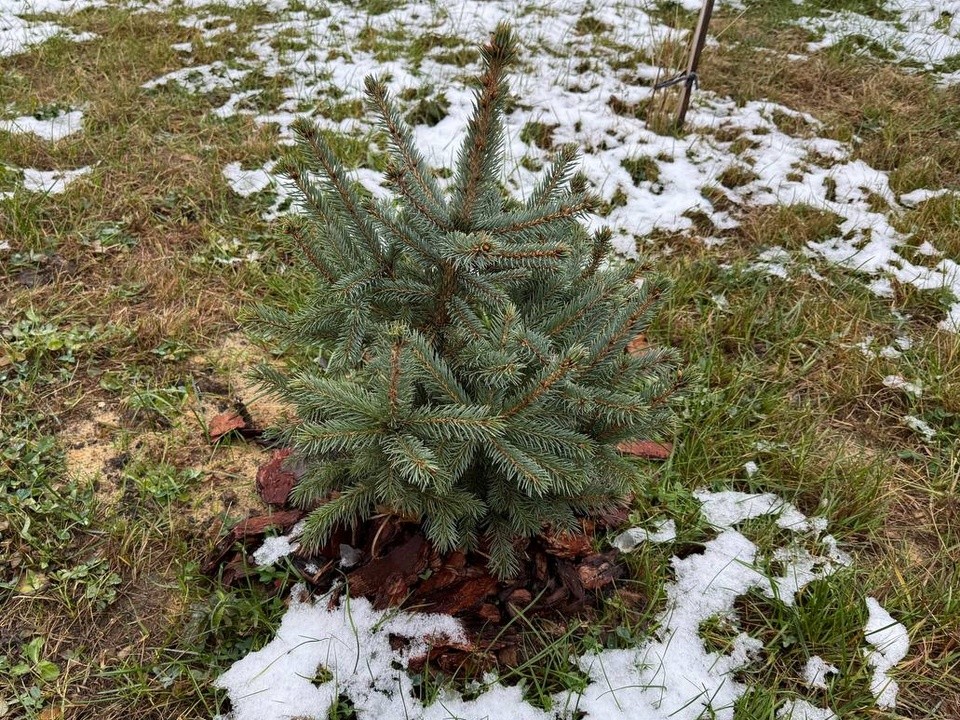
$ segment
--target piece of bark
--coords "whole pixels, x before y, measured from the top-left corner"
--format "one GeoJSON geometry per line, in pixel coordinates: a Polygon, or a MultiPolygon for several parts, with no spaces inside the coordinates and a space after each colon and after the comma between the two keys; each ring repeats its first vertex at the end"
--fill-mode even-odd
{"type": "Polygon", "coordinates": [[[214,548],[201,568],[202,573],[213,574],[220,565],[235,543],[264,535],[268,529],[278,529],[286,531],[302,518],[305,513],[301,510],[287,510],[264,515],[247,518],[234,525],[216,544],[214,548]]]}
{"type": "Polygon", "coordinates": [[[592,538],[596,523],[585,519],[581,524],[583,531],[578,533],[555,533],[548,531],[543,533],[542,538],[544,549],[548,554],[565,559],[580,558],[592,553],[592,538]]]}
{"type": "Polygon", "coordinates": [[[428,551],[423,535],[417,533],[410,537],[407,541],[391,550],[387,555],[382,558],[372,560],[347,576],[349,591],[352,595],[357,596],[379,593],[390,577],[396,575],[408,583],[427,567],[428,551]]]}
{"type": "Polygon", "coordinates": [[[546,597],[540,605],[541,606],[546,608],[555,605],[570,596],[570,590],[565,585],[561,585],[546,597]]]}
{"type": "Polygon", "coordinates": [[[546,583],[549,577],[549,562],[545,553],[541,552],[537,552],[534,558],[535,573],[535,577],[538,583],[546,583]]]}
{"type": "Polygon", "coordinates": [[[623,574],[623,567],[615,562],[616,551],[588,556],[577,568],[577,573],[584,588],[590,590],[596,590],[612,582],[623,574]]]}
{"type": "MultiPolygon", "coordinates": [[[[488,574],[484,573],[471,577],[466,577],[460,583],[449,588],[438,594],[424,598],[423,603],[424,610],[428,612],[456,615],[479,605],[496,591],[497,580],[488,574]]],[[[420,606],[419,599],[415,605],[420,606]]]]}
{"type": "Polygon", "coordinates": [[[211,442],[215,442],[231,432],[237,430],[242,430],[247,427],[247,423],[241,415],[235,411],[231,410],[215,416],[210,422],[208,430],[211,442]]]}
{"type": "Polygon", "coordinates": [[[669,457],[673,449],[672,443],[664,443],[646,440],[624,441],[617,445],[617,449],[624,454],[654,460],[665,460],[669,457]]]}
{"type": "MultiPolygon", "coordinates": [[[[425,597],[447,588],[464,579],[464,563],[451,562],[440,565],[419,587],[417,591],[417,596],[421,597],[425,597]]],[[[453,554],[463,557],[463,553],[457,553],[453,554]]]]}
{"type": "Polygon", "coordinates": [[[557,573],[562,584],[576,600],[582,600],[585,596],[583,584],[576,569],[570,561],[561,560],[556,564],[557,573]]]}
{"type": "Polygon", "coordinates": [[[479,608],[476,615],[483,620],[490,623],[500,623],[502,616],[498,608],[493,603],[483,603],[479,608]]]}
{"type": "Polygon", "coordinates": [[[291,454],[291,449],[281,449],[273,453],[269,461],[258,469],[256,477],[256,489],[262,500],[267,504],[281,506],[285,505],[297,480],[295,473],[285,468],[284,463],[291,454]]]}
{"type": "Polygon", "coordinates": [[[514,645],[512,645],[502,649],[497,653],[497,657],[500,664],[507,667],[516,667],[519,663],[518,648],[514,645]]]}

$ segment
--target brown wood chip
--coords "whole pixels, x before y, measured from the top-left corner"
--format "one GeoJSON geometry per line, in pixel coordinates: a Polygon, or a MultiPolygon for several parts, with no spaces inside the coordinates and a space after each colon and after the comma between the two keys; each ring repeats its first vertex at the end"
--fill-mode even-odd
{"type": "Polygon", "coordinates": [[[298,478],[292,471],[285,469],[284,463],[291,454],[290,449],[283,449],[274,452],[270,460],[258,469],[256,479],[257,492],[265,503],[272,505],[282,506],[287,503],[290,494],[298,478]]]}
{"type": "MultiPolygon", "coordinates": [[[[423,598],[423,606],[425,611],[455,615],[480,605],[496,591],[497,585],[496,579],[485,573],[470,577],[466,577],[458,584],[450,587],[445,591],[423,598]]],[[[417,593],[412,604],[420,605],[419,598],[421,594],[417,593]]]]}
{"type": "Polygon", "coordinates": [[[231,410],[220,414],[214,417],[210,422],[208,430],[211,442],[215,442],[232,431],[246,428],[246,421],[235,411],[231,410]]]}
{"type": "Polygon", "coordinates": [[[575,533],[562,533],[544,532],[541,538],[545,552],[557,557],[568,559],[583,557],[593,552],[592,539],[595,525],[591,522],[582,523],[583,532],[575,533]]]}
{"type": "MultiPolygon", "coordinates": [[[[380,595],[380,591],[392,576],[397,576],[406,582],[408,586],[418,574],[426,568],[428,552],[423,535],[418,533],[411,536],[407,541],[391,550],[385,557],[373,560],[347,576],[349,591],[353,596],[372,594],[380,595]]],[[[396,591],[396,588],[391,588],[391,593],[396,591]]]]}
{"type": "Polygon", "coordinates": [[[581,563],[577,569],[578,576],[585,589],[596,590],[612,582],[623,574],[624,568],[615,562],[616,552],[597,554],[588,557],[581,563]]]}
{"type": "Polygon", "coordinates": [[[621,453],[647,459],[658,460],[665,460],[669,457],[673,449],[672,443],[664,443],[646,440],[637,440],[635,441],[628,441],[618,444],[617,448],[621,453]]]}

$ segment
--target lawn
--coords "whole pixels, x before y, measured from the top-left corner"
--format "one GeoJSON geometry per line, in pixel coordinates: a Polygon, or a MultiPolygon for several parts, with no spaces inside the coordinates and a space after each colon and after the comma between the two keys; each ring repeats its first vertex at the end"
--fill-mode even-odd
{"type": "MultiPolygon", "coordinates": [[[[343,635],[344,613],[291,601],[303,566],[291,555],[260,566],[234,587],[200,570],[222,532],[263,505],[253,483],[270,450],[241,436],[210,437],[211,420],[242,405],[258,427],[281,422],[288,409],[260,393],[248,374],[258,362],[277,362],[282,351],[246,334],[237,317],[257,300],[295,304],[305,276],[277,220],[290,210],[290,190],[271,175],[298,117],[312,117],[367,191],[380,195],[386,144],[361,103],[364,75],[385,77],[440,179],[447,177],[472,99],[468,80],[479,62],[476,47],[502,18],[512,22],[525,51],[507,113],[505,189],[523,197],[563,143],[581,147],[581,169],[604,203],[590,227],[612,226],[617,260],[669,277],[673,287],[646,340],[678,349],[689,378],[669,459],[639,462],[646,487],[635,499],[630,526],[676,530],[623,555],[629,572],[596,615],[556,625],[516,619],[525,639],[517,658],[478,686],[427,671],[407,680],[425,717],[666,717],[670,713],[618,700],[613,681],[594,693],[615,654],[662,647],[684,630],[709,682],[718,682],[713,710],[719,718],[960,718],[960,442],[960,3],[899,0],[719,1],[686,126],[681,133],[667,127],[674,96],[651,87],[680,68],[698,4],[633,0],[559,0],[553,3],[266,0],[0,0],[0,718],[206,718],[241,710],[241,692],[217,687],[218,678],[301,618],[343,635]],[[754,575],[727,575],[732,593],[717,609],[683,626],[679,596],[713,592],[696,579],[742,537],[754,575]],[[904,626],[910,649],[888,669],[864,636],[879,618],[904,626]],[[735,520],[720,511],[733,492],[768,498],[735,520]],[[802,550],[810,575],[767,593],[755,578],[788,578],[802,550]],[[742,649],[747,654],[720,676],[714,666],[742,649]]],[[[342,642],[358,641],[344,672],[392,651],[379,628],[424,634],[357,605],[342,642]]],[[[334,690],[319,717],[373,717],[359,684],[318,676],[305,684],[334,690]]],[[[678,702],[676,718],[714,717],[700,705],[678,702]]],[[[395,703],[383,717],[406,717],[395,703]]]]}

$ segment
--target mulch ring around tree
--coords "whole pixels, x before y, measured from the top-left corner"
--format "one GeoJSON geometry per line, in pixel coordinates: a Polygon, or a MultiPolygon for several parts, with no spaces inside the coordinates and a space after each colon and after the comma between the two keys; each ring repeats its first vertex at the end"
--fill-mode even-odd
{"type": "MultiPolygon", "coordinates": [[[[520,541],[521,571],[508,581],[499,581],[487,570],[487,558],[480,552],[438,552],[424,536],[418,523],[404,521],[392,515],[375,516],[357,528],[339,530],[321,551],[310,556],[294,553],[290,558],[309,590],[319,595],[332,591],[329,603],[336,604],[342,592],[369,599],[376,609],[395,607],[419,612],[448,614],[460,620],[468,637],[467,645],[436,644],[425,657],[411,659],[410,670],[418,673],[428,666],[449,675],[478,676],[494,668],[514,667],[521,661],[520,634],[529,619],[545,618],[558,628],[599,615],[607,597],[616,594],[629,606],[646,600],[616,583],[626,572],[616,549],[598,552],[596,538],[618,529],[627,522],[628,509],[582,520],[579,533],[558,535],[547,531],[532,539],[520,541]]],[[[278,509],[267,515],[248,518],[235,525],[219,541],[202,568],[208,575],[219,575],[222,583],[235,586],[258,573],[250,555],[271,531],[287,533],[306,513],[285,506],[298,474],[284,465],[291,451],[279,450],[257,473],[257,489],[264,501],[278,509]]],[[[664,447],[643,456],[659,460],[664,447]]]]}

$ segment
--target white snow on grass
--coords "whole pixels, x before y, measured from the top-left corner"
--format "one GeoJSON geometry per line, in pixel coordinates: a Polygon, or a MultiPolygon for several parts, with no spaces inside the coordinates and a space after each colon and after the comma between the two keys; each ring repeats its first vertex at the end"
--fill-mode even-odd
{"type": "Polygon", "coordinates": [[[794,505],[771,493],[747,493],[736,491],[728,491],[714,492],[703,490],[695,493],[695,497],[701,502],[701,513],[708,523],[717,528],[731,528],[745,520],[763,515],[774,515],[778,516],[777,525],[783,528],[802,532],[811,530],[811,520],[802,514],[794,505]]]}
{"type": "Polygon", "coordinates": [[[23,177],[22,183],[25,190],[32,192],[51,194],[57,194],[63,192],[72,181],[91,172],[92,166],[87,166],[76,169],[44,171],[27,168],[22,169],[23,177]]]}
{"type": "Polygon", "coordinates": [[[306,521],[299,521],[287,534],[265,538],[262,544],[253,554],[253,559],[258,566],[264,566],[273,565],[282,558],[288,556],[299,549],[299,543],[295,540],[302,534],[306,521]]]}
{"type": "MultiPolygon", "coordinates": [[[[233,710],[229,720],[277,720],[295,717],[323,720],[339,696],[348,698],[360,720],[511,718],[515,720],[554,720],[574,710],[587,718],[612,720],[694,720],[705,716],[733,720],[733,704],[749,688],[735,679],[736,672],[758,661],[762,643],[741,631],[724,653],[708,650],[699,634],[702,623],[718,616],[736,623],[735,600],[754,589],[772,594],[771,581],[762,569],[768,557],[804,567],[784,572],[791,580],[790,599],[780,595],[780,601],[792,604],[794,592],[838,570],[840,553],[830,536],[819,537],[825,524],[803,516],[793,506],[771,495],[700,491],[697,495],[705,518],[721,532],[705,544],[702,553],[672,559],[673,580],[666,585],[666,605],[655,624],[654,634],[634,648],[598,650],[570,660],[587,677],[583,690],[558,692],[548,712],[524,702],[522,688],[502,686],[490,675],[467,696],[443,687],[435,701],[425,706],[415,693],[407,669],[410,658],[424,653],[433,639],[444,637],[464,642],[458,622],[448,617],[394,611],[376,612],[365,599],[347,599],[332,607],[324,597],[310,602],[296,595],[274,639],[262,649],[244,657],[215,682],[228,692],[233,710]],[[783,527],[796,531],[796,540],[768,555],[734,527],[738,522],[765,515],[777,515],[783,527]],[[391,650],[390,634],[410,639],[407,649],[391,650]]],[[[902,636],[889,645],[875,622],[867,627],[867,640],[886,648],[880,656],[867,658],[882,676],[907,652],[902,636]]],[[[796,699],[781,707],[778,718],[835,718],[833,712],[796,699]]],[[[820,677],[831,669],[825,663],[809,673],[820,677]]]]}
{"type": "MultiPolygon", "coordinates": [[[[93,167],[89,166],[71,170],[55,170],[47,171],[25,168],[18,170],[22,174],[21,185],[24,190],[31,192],[49,194],[59,194],[66,190],[67,186],[78,178],[91,172],[93,167]]],[[[14,195],[13,191],[0,192],[0,200],[14,195]]]]}
{"type": "Polygon", "coordinates": [[[224,166],[222,173],[233,191],[237,194],[245,197],[264,190],[271,186],[274,181],[274,177],[268,173],[273,168],[273,163],[269,163],[261,169],[249,170],[242,170],[240,162],[234,162],[224,166]]]}
{"type": "Polygon", "coordinates": [[[265,720],[297,717],[322,719],[340,695],[347,695],[356,706],[359,717],[386,720],[403,716],[401,698],[408,698],[414,708],[412,680],[405,670],[410,658],[424,652],[430,638],[463,639],[459,623],[449,616],[375,611],[365,598],[349,599],[331,609],[323,598],[316,602],[301,599],[302,589],[298,586],[275,637],[266,647],[241,659],[216,681],[217,686],[229,690],[233,711],[230,716],[235,720],[265,720]],[[405,651],[394,651],[390,643],[391,635],[409,639],[411,643],[405,651]]]}
{"type": "Polygon", "coordinates": [[[640,527],[628,529],[617,536],[610,544],[622,552],[629,552],[645,542],[662,543],[670,542],[676,538],[676,527],[674,519],[663,519],[654,523],[652,530],[640,527]]]}
{"type": "Polygon", "coordinates": [[[85,7],[104,3],[88,0],[0,0],[0,57],[11,56],[21,53],[56,36],[61,36],[76,42],[93,39],[96,35],[89,33],[73,33],[52,22],[29,20],[29,16],[41,13],[58,13],[69,12],[85,7]]]}
{"type": "Polygon", "coordinates": [[[919,381],[915,382],[911,382],[899,375],[887,375],[882,381],[884,386],[893,389],[901,389],[906,393],[915,397],[920,397],[922,394],[922,385],[919,381]]]}
{"type": "Polygon", "coordinates": [[[83,120],[83,111],[75,110],[47,118],[39,119],[33,116],[22,116],[10,119],[0,119],[0,132],[19,134],[30,133],[44,140],[54,142],[82,130],[83,120]]]}
{"type": "Polygon", "coordinates": [[[864,632],[866,640],[872,649],[865,651],[867,662],[875,669],[871,682],[871,689],[879,707],[885,709],[892,709],[896,707],[898,684],[889,675],[889,671],[906,656],[909,649],[909,637],[905,627],[894,619],[878,602],[875,598],[867,597],[866,602],[868,613],[868,618],[864,632]]]}
{"type": "Polygon", "coordinates": [[[854,44],[862,53],[878,54],[882,57],[893,56],[896,61],[908,67],[931,71],[943,71],[943,82],[960,82],[960,72],[946,66],[960,58],[960,0],[887,0],[877,18],[849,11],[830,12],[817,17],[802,18],[798,24],[816,33],[820,39],[807,45],[809,51],[813,52],[845,42],[854,44]]]}
{"type": "Polygon", "coordinates": [[[839,669],[835,666],[826,662],[822,657],[816,655],[809,658],[804,669],[803,678],[805,684],[809,687],[816,689],[827,689],[827,684],[826,679],[828,675],[835,675],[839,673],[839,669]]]}
{"type": "Polygon", "coordinates": [[[778,720],[839,720],[838,716],[829,708],[821,708],[816,706],[805,700],[798,699],[788,701],[778,710],[777,715],[778,720]]]}
{"type": "MultiPolygon", "coordinates": [[[[275,5],[276,17],[253,28],[246,55],[177,70],[143,84],[148,90],[175,83],[196,94],[228,90],[229,98],[211,113],[216,118],[247,114],[257,123],[275,126],[280,142],[292,142],[291,125],[298,117],[312,117],[322,129],[371,144],[371,117],[331,119],[323,115],[324,102],[343,104],[362,96],[362,78],[371,74],[386,77],[395,97],[406,91],[419,96],[398,102],[407,111],[424,98],[445,100],[448,112],[434,126],[416,125],[413,136],[431,165],[451,167],[474,99],[464,80],[476,67],[452,65],[441,56],[448,48],[432,48],[415,61],[403,56],[407,44],[400,43],[392,60],[370,48],[369,36],[388,36],[398,28],[416,26],[419,34],[461,38],[466,48],[486,37],[499,20],[511,21],[523,46],[523,66],[511,77],[518,102],[507,118],[508,185],[522,196],[530,191],[537,177],[536,167],[548,164],[551,153],[519,138],[530,121],[551,125],[553,144],[574,143],[583,149],[581,167],[599,194],[611,204],[607,216],[589,219],[591,226],[610,225],[616,231],[615,247],[626,256],[636,256],[638,238],[646,242],[653,231],[697,233],[693,217],[707,218],[714,229],[703,241],[711,245],[739,224],[739,209],[775,205],[805,205],[837,216],[837,232],[800,250],[800,254],[867,275],[870,288],[881,297],[893,297],[893,281],[925,289],[942,289],[955,298],[941,327],[960,331],[960,265],[929,243],[913,256],[901,251],[911,237],[894,226],[894,217],[944,189],[924,189],[896,198],[887,174],[855,158],[853,145],[821,137],[822,126],[814,117],[774,103],[755,101],[742,103],[700,91],[688,116],[689,132],[680,138],[655,134],[639,116],[663,70],[637,61],[624,68],[621,47],[650,50],[676,32],[649,17],[645,0],[595,4],[582,0],[526,8],[505,0],[463,0],[453,13],[444,6],[422,2],[404,2],[379,15],[368,15],[347,4],[327,3],[328,17],[275,5]],[[250,103],[265,96],[248,79],[259,75],[280,86],[280,101],[267,111],[250,103]],[[595,33],[578,33],[577,24],[586,14],[605,24],[601,43],[595,33]],[[742,169],[743,185],[725,188],[723,180],[730,167],[742,169]],[[651,171],[632,175],[626,165],[640,159],[651,171]],[[282,35],[290,41],[279,46],[274,40],[282,35]],[[723,199],[716,207],[709,197],[723,199]]],[[[242,171],[247,179],[239,179],[235,162],[224,168],[241,194],[271,189],[278,194],[266,217],[273,217],[290,205],[287,188],[265,182],[274,164],[242,171]]],[[[753,269],[787,280],[799,252],[771,245],[758,247],[753,269]]],[[[199,14],[188,21],[205,32],[224,27],[229,18],[199,14]]],[[[380,175],[364,167],[357,179],[374,194],[383,194],[380,175]]]]}
{"type": "Polygon", "coordinates": [[[936,430],[925,421],[913,415],[906,415],[903,419],[904,423],[912,430],[923,436],[924,440],[928,442],[932,441],[936,435],[936,430]]]}

